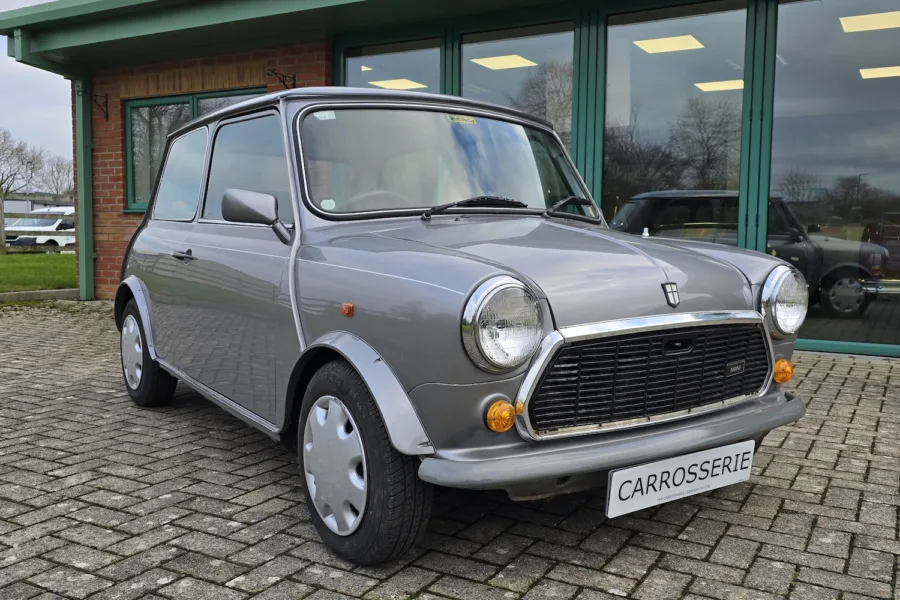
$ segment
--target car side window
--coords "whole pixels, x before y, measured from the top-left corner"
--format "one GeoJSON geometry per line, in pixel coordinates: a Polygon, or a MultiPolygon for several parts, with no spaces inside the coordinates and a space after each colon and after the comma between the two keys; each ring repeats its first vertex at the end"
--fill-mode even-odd
{"type": "Polygon", "coordinates": [[[769,235],[778,235],[783,236],[791,234],[792,229],[788,224],[780,207],[776,204],[772,202],[769,202],[768,217],[768,231],[769,235]]]}
{"type": "Polygon", "coordinates": [[[291,182],[285,152],[280,117],[271,114],[226,124],[217,131],[214,141],[209,178],[203,212],[203,219],[222,220],[222,200],[226,189],[238,189],[273,195],[277,198],[279,219],[286,225],[293,224],[294,218],[291,195],[291,182]]]}
{"type": "Polygon", "coordinates": [[[194,217],[199,199],[208,138],[207,128],[201,128],[180,137],[172,142],[160,179],[154,206],[154,218],[168,220],[190,220],[194,217]]]}

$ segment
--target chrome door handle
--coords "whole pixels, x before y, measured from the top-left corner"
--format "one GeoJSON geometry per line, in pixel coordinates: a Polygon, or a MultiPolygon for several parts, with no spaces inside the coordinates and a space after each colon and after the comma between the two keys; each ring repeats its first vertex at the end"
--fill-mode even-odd
{"type": "Polygon", "coordinates": [[[192,260],[193,258],[191,249],[188,249],[184,251],[176,251],[172,252],[172,256],[177,259],[187,261],[192,260]]]}

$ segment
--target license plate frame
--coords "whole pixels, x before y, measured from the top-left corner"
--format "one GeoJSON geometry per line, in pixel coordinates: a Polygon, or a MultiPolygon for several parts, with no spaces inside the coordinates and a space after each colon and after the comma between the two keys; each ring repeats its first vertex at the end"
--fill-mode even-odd
{"type": "Polygon", "coordinates": [[[687,497],[749,480],[755,451],[755,441],[749,440],[687,454],[618,469],[610,471],[608,476],[606,510],[607,517],[612,518],[687,497]],[[681,470],[681,483],[675,487],[676,474],[681,470]],[[667,488],[662,490],[664,482],[667,488]]]}

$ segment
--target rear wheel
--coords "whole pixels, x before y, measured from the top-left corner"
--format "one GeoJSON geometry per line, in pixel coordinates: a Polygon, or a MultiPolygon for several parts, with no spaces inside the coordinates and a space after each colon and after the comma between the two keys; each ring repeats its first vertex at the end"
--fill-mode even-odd
{"type": "Polygon", "coordinates": [[[378,407],[361,377],[347,362],[340,360],[326,364],[314,375],[304,395],[298,428],[298,457],[306,484],[304,488],[308,507],[316,528],[326,545],[339,556],[356,564],[377,564],[402,556],[420,540],[426,529],[432,502],[432,487],[417,477],[418,459],[397,452],[391,443],[378,407]]]}
{"type": "Polygon", "coordinates": [[[127,391],[135,404],[144,407],[161,406],[171,400],[177,383],[176,379],[151,359],[146,343],[146,336],[140,313],[133,299],[128,302],[123,313],[120,340],[121,365],[127,391]]]}

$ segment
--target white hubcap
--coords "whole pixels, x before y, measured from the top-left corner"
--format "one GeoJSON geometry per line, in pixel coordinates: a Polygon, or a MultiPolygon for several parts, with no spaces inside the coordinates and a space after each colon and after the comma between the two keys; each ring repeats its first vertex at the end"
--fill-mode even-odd
{"type": "Polygon", "coordinates": [[[864,302],[865,297],[865,293],[859,280],[849,277],[844,277],[835,282],[828,292],[829,301],[836,312],[841,313],[850,313],[858,311],[864,302]]]}
{"type": "Polygon", "coordinates": [[[367,499],[367,478],[364,449],[359,431],[346,406],[334,396],[323,396],[316,401],[310,411],[305,424],[303,438],[303,464],[307,486],[315,508],[329,529],[337,535],[344,536],[352,534],[362,521],[367,499]]]}
{"type": "Polygon", "coordinates": [[[132,315],[128,315],[124,321],[121,333],[121,357],[124,376],[127,384],[131,389],[135,390],[140,386],[143,369],[143,347],[140,329],[136,320],[132,315]]]}

